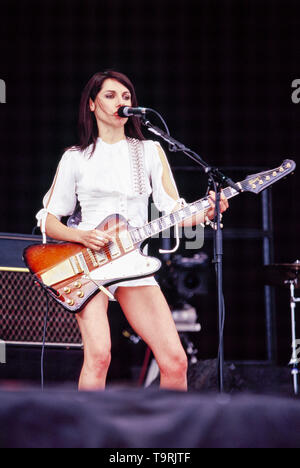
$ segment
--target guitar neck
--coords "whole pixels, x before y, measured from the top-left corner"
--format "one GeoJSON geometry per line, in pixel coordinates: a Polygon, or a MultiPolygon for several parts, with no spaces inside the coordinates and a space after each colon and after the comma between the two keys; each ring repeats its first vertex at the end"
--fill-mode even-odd
{"type": "MultiPolygon", "coordinates": [[[[143,241],[157,234],[186,220],[191,217],[199,214],[204,213],[210,209],[209,197],[207,196],[199,200],[189,204],[182,208],[176,211],[152,221],[140,228],[135,228],[130,231],[131,236],[134,243],[138,243],[143,241]]],[[[229,199],[239,194],[239,192],[231,187],[226,187],[223,191],[224,196],[229,199]]]]}

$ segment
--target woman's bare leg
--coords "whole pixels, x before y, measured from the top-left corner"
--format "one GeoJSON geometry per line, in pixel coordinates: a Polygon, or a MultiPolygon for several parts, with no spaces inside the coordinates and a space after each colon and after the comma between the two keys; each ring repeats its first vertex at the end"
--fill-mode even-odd
{"type": "Polygon", "coordinates": [[[79,381],[79,390],[86,390],[105,389],[106,378],[111,358],[111,348],[110,329],[107,315],[108,301],[107,296],[102,293],[98,293],[87,305],[80,313],[76,315],[82,337],[84,348],[84,362],[79,381]]]}
{"type": "Polygon", "coordinates": [[[158,286],[141,286],[139,287],[119,287],[116,292],[116,296],[128,321],[137,334],[145,341],[152,351],[160,369],[161,379],[161,387],[165,388],[181,390],[187,391],[187,357],[182,345],[169,307],[164,296],[158,286]]]}

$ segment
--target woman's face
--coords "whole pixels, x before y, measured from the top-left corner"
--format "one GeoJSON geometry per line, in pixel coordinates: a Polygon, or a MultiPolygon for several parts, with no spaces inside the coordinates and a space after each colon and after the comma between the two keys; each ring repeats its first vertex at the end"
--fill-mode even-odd
{"type": "Polygon", "coordinates": [[[116,80],[108,78],[104,81],[101,89],[95,99],[95,101],[90,100],[90,109],[95,115],[98,125],[104,124],[116,127],[124,126],[128,119],[126,118],[119,117],[117,113],[119,108],[122,106],[131,106],[131,93],[125,86],[116,80]]]}

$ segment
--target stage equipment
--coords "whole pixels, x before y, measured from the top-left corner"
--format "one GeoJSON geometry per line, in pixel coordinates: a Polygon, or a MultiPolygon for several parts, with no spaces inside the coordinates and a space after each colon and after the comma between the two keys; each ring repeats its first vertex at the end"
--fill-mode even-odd
{"type": "Polygon", "coordinates": [[[297,352],[297,344],[300,344],[300,340],[296,340],[296,322],[295,315],[296,303],[300,301],[300,297],[296,298],[295,295],[295,289],[300,287],[299,275],[300,269],[300,260],[297,260],[293,263],[287,263],[267,265],[265,266],[266,278],[266,282],[270,284],[289,287],[290,295],[291,328],[292,342],[292,357],[289,363],[292,367],[291,373],[293,380],[293,386],[295,395],[298,395],[298,377],[299,371],[298,366],[300,359],[298,356],[299,348],[297,352]]]}
{"type": "MultiPolygon", "coordinates": [[[[4,233],[0,233],[0,338],[8,345],[41,346],[43,338],[43,328],[46,305],[46,297],[42,288],[37,285],[22,260],[22,254],[25,247],[35,242],[41,242],[41,236],[4,233]]],[[[82,348],[81,336],[76,319],[73,315],[68,313],[56,302],[50,299],[51,311],[47,328],[46,345],[50,347],[82,348]]]]}
{"type": "Polygon", "coordinates": [[[191,257],[184,257],[180,255],[174,255],[164,262],[162,268],[158,274],[159,282],[171,308],[179,308],[193,297],[196,295],[206,295],[208,292],[208,278],[209,258],[207,254],[202,252],[191,257]]]}

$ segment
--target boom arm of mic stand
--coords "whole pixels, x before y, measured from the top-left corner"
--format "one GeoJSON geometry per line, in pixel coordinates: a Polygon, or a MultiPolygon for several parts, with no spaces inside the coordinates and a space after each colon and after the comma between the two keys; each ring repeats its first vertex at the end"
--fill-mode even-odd
{"type": "Polygon", "coordinates": [[[189,149],[185,147],[185,145],[179,142],[158,127],[153,125],[148,119],[147,121],[143,115],[142,122],[144,126],[146,126],[149,131],[159,136],[169,143],[171,145],[174,147],[173,151],[190,151],[189,149]]]}
{"type": "Polygon", "coordinates": [[[223,187],[226,185],[228,185],[238,192],[242,191],[239,186],[232,181],[229,177],[225,175],[217,168],[209,166],[199,155],[175,139],[158,127],[151,124],[152,123],[143,116],[142,121],[143,125],[146,126],[149,131],[159,136],[172,146],[172,151],[177,152],[181,151],[193,160],[199,164],[203,168],[204,172],[210,176],[223,187]]]}

